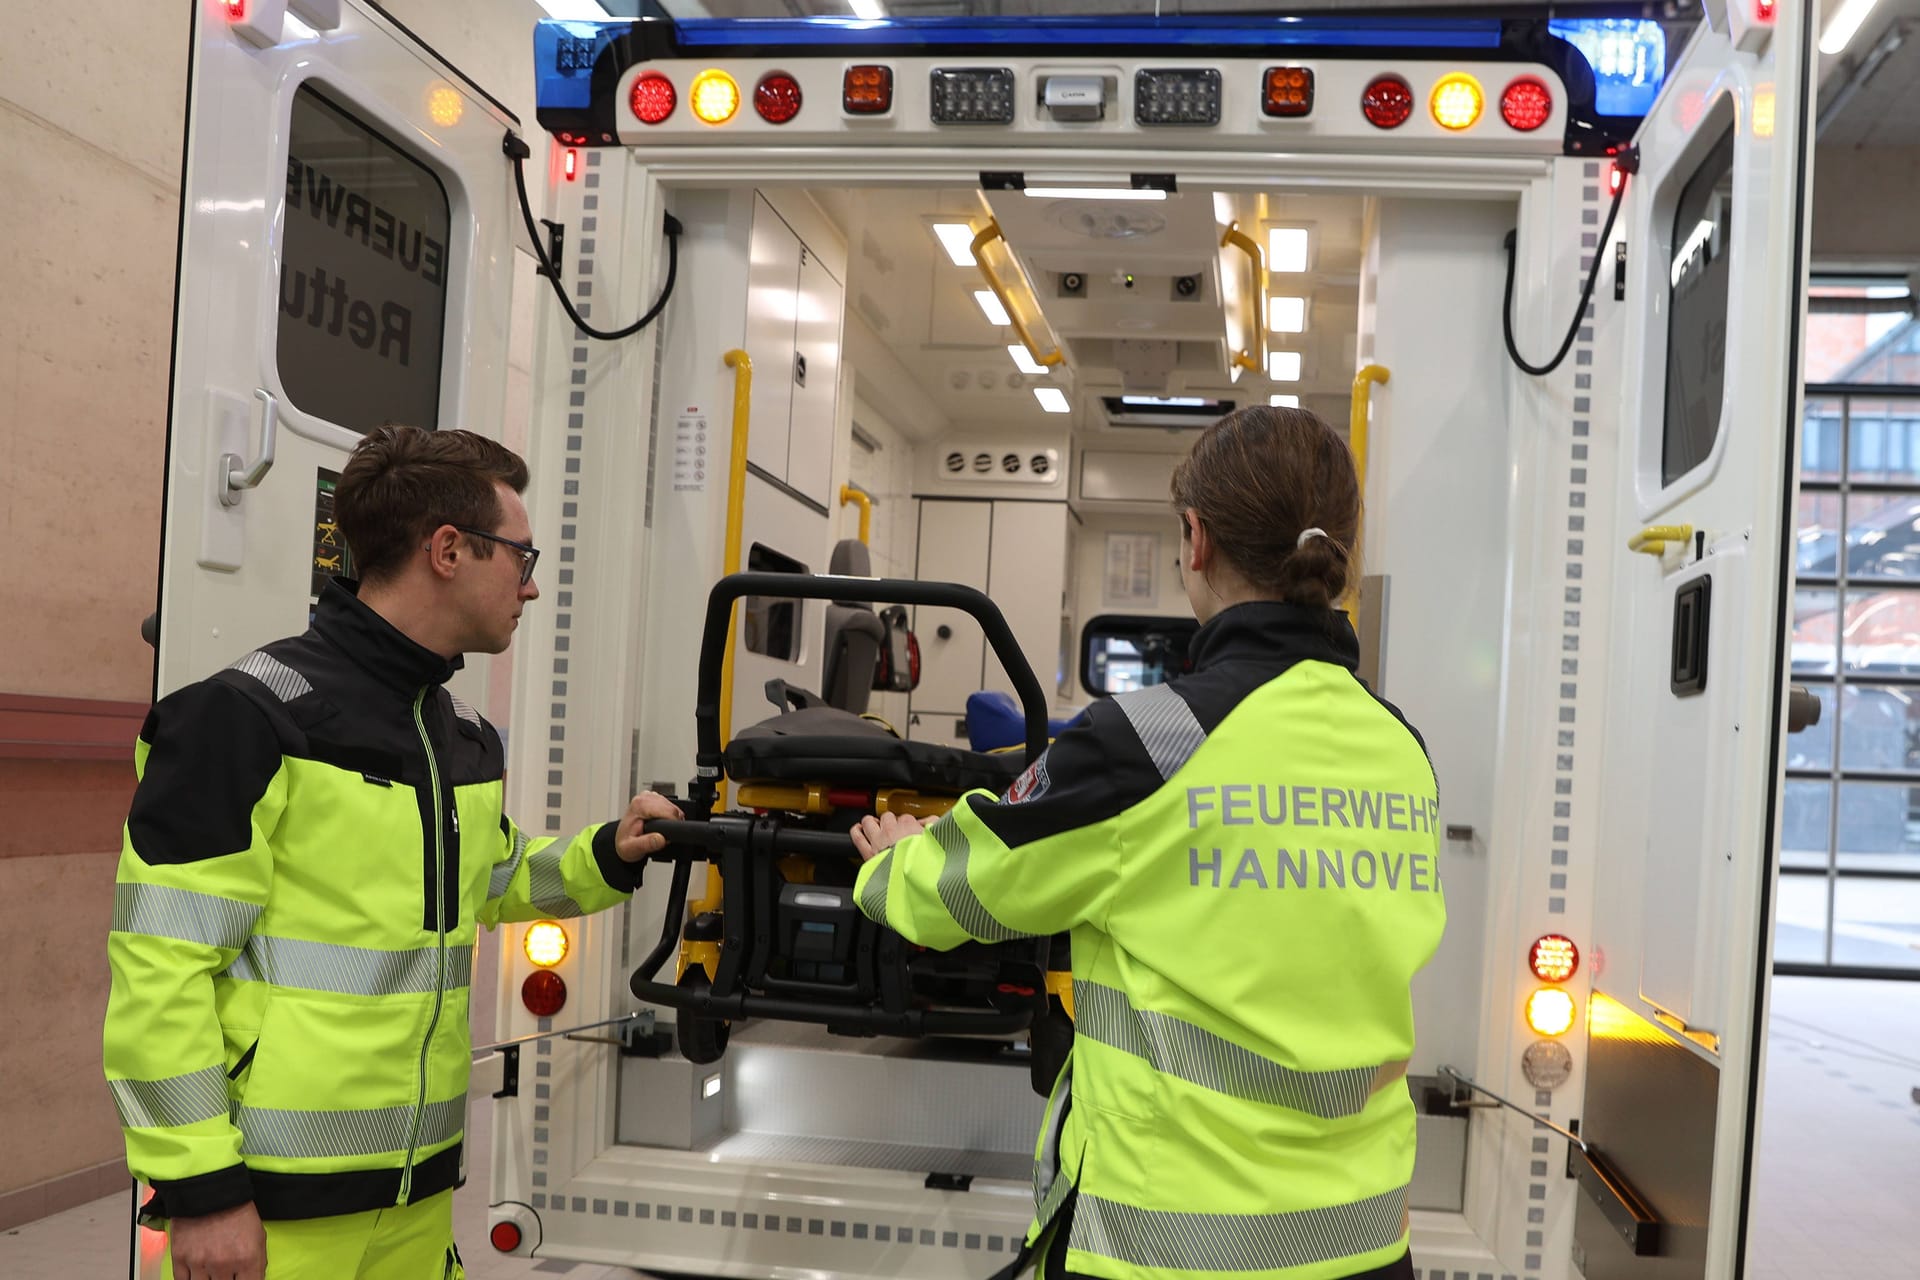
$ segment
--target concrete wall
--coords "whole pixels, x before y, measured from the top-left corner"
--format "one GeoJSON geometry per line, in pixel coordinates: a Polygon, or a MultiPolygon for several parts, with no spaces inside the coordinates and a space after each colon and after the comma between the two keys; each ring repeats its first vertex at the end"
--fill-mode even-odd
{"type": "MultiPolygon", "coordinates": [[[[0,544],[8,548],[10,625],[0,629],[0,694],[80,699],[108,714],[90,718],[129,747],[115,759],[86,758],[82,749],[38,748],[39,757],[0,754],[0,971],[8,974],[0,1052],[0,1131],[9,1135],[7,1160],[0,1168],[0,1230],[127,1186],[115,1114],[100,1074],[100,1022],[108,986],[103,954],[120,826],[133,787],[130,741],[151,686],[151,654],[137,630],[155,602],[190,9],[189,3],[112,5],[109,39],[76,38],[71,12],[55,6],[11,6],[0,52],[0,224],[9,229],[8,253],[0,254],[0,333],[0,544]]],[[[533,126],[531,28],[542,12],[534,0],[386,0],[390,12],[533,126]]],[[[532,315],[530,294],[515,305],[516,355],[508,395],[524,407],[532,315]]],[[[524,443],[524,422],[509,424],[509,443],[524,443]]]]}

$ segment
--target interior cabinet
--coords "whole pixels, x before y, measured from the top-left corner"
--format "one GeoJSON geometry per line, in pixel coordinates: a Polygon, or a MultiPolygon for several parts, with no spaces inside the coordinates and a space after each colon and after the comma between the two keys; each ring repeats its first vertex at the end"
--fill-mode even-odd
{"type": "Polygon", "coordinates": [[[842,323],[843,286],[764,197],[755,194],[750,242],[746,348],[753,362],[748,462],[762,473],[824,508],[831,509],[830,479],[835,437],[842,323]]]}

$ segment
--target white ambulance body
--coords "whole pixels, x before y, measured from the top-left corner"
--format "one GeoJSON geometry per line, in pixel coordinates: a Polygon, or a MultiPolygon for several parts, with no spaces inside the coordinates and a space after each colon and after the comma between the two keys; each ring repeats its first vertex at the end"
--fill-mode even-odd
{"type": "MultiPolygon", "coordinates": [[[[542,590],[503,675],[471,662],[460,692],[510,728],[509,806],[526,830],[558,833],[617,814],[632,790],[693,775],[695,674],[707,591],[728,566],[730,450],[746,440],[733,539],[740,567],[821,573],[865,519],[875,574],[978,586],[998,605],[1061,716],[1140,675],[1127,627],[1180,613],[1166,476],[1197,428],[1226,408],[1294,396],[1365,443],[1365,585],[1358,613],[1369,674],[1425,733],[1440,780],[1449,935],[1416,989],[1414,1257],[1422,1276],[1613,1280],[1743,1275],[1767,984],[1779,764],[1787,725],[1783,659],[1808,164],[1809,8],[1795,1],[1713,13],[1690,31],[1635,22],[1373,17],[551,22],[530,33],[541,119],[520,121],[361,0],[199,3],[193,66],[158,649],[163,693],[301,626],[325,576],[350,570],[330,527],[331,483],[360,432],[388,418],[506,434],[514,247],[528,235],[505,138],[525,140],[528,212],[581,322],[613,331],[666,304],[630,337],[590,338],[539,280],[528,451],[542,590]],[[1547,935],[1578,950],[1571,974],[1529,961],[1547,935]]],[[[984,1278],[1011,1260],[1033,1210],[1027,1171],[1040,1112],[1019,1046],[837,1035],[798,1022],[743,1021],[718,1063],[695,1064],[642,1032],[674,1018],[633,998],[628,979],[666,927],[662,873],[623,910],[565,922],[564,1005],[542,1018],[527,1006],[524,925],[500,933],[500,1037],[468,1099],[493,1111],[494,1245],[538,1256],[727,1277],[984,1278]]],[[[965,744],[968,695],[1012,687],[964,616],[920,608],[921,682],[872,704],[908,738],[965,744]]],[[[770,716],[763,684],[821,685],[825,611],[809,601],[742,626],[732,668],[734,725],[770,716]]]]}

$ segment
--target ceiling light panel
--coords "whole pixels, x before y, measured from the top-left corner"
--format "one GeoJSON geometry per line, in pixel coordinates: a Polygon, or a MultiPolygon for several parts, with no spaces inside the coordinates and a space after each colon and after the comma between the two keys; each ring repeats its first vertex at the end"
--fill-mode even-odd
{"type": "Polygon", "coordinates": [[[933,232],[953,264],[957,266],[970,267],[978,265],[970,247],[976,233],[970,226],[964,223],[937,223],[932,226],[933,232]]]}
{"type": "Polygon", "coordinates": [[[1306,298],[1293,296],[1274,296],[1269,299],[1269,331],[1277,333],[1300,333],[1305,330],[1306,298]]]}
{"type": "Polygon", "coordinates": [[[1034,388],[1034,395],[1044,410],[1049,413],[1068,413],[1070,408],[1066,394],[1058,388],[1052,387],[1034,388]]]}
{"type": "Polygon", "coordinates": [[[1273,227],[1268,232],[1269,243],[1268,266],[1270,273],[1300,273],[1309,270],[1310,237],[1307,228],[1273,227]]]}
{"type": "Polygon", "coordinates": [[[1269,353],[1268,372],[1270,379],[1277,382],[1296,382],[1300,380],[1302,369],[1302,353],[1289,351],[1275,351],[1269,353]]]}
{"type": "Polygon", "coordinates": [[[1016,366],[1022,373],[1036,375],[1048,375],[1048,369],[1036,362],[1021,342],[1007,345],[1007,350],[1016,366]]]}
{"type": "Polygon", "coordinates": [[[1011,319],[996,295],[990,290],[978,290],[973,292],[973,297],[990,323],[996,327],[1005,327],[1011,324],[1011,319]]]}

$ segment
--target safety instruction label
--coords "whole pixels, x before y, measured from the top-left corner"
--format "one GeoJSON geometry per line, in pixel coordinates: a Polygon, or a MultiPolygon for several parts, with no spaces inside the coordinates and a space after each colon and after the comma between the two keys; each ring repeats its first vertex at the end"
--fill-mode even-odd
{"type": "Polygon", "coordinates": [[[330,578],[352,575],[352,569],[348,551],[335,519],[335,495],[340,477],[339,473],[325,468],[317,468],[316,473],[310,590],[311,599],[317,600],[330,578]]]}
{"type": "Polygon", "coordinates": [[[706,490],[709,462],[707,417],[696,407],[691,407],[676,419],[673,465],[673,488],[675,492],[702,492],[706,490]]]}

